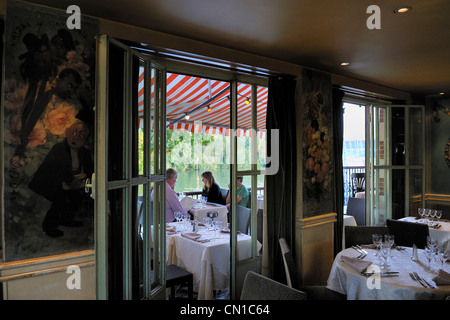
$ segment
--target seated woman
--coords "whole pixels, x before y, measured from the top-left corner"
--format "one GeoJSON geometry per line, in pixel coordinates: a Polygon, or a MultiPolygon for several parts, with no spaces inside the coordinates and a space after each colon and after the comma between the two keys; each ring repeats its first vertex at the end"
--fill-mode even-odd
{"type": "Polygon", "coordinates": [[[204,186],[202,190],[202,196],[207,197],[207,201],[213,203],[224,204],[222,198],[221,194],[221,190],[213,175],[211,171],[206,171],[201,174],[201,175],[204,186]]]}
{"type": "MultiPolygon", "coordinates": [[[[243,180],[243,176],[239,176],[238,178],[237,176],[237,204],[246,208],[249,200],[249,194],[248,190],[245,185],[242,184],[243,180]]],[[[229,209],[230,205],[230,194],[229,192],[226,201],[226,205],[229,209]]],[[[230,184],[229,187],[230,189],[230,184]]]]}

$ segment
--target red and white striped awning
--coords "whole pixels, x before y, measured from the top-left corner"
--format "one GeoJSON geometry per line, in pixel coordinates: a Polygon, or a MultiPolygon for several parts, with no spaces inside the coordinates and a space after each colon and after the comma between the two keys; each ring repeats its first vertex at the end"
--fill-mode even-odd
{"type": "MultiPolygon", "coordinates": [[[[229,136],[230,130],[230,95],[229,82],[177,74],[167,73],[166,113],[168,129],[175,130],[185,130],[194,133],[217,134],[229,136]],[[184,118],[189,114],[189,119],[184,118]]],[[[251,84],[238,83],[238,108],[237,135],[251,137],[252,132],[251,127],[251,84]]],[[[267,101],[268,91],[267,87],[257,86],[257,128],[256,132],[259,138],[265,138],[267,101]]],[[[143,112],[143,76],[141,73],[139,92],[139,107],[140,116],[143,112]]],[[[151,99],[153,103],[153,92],[151,99]]]]}

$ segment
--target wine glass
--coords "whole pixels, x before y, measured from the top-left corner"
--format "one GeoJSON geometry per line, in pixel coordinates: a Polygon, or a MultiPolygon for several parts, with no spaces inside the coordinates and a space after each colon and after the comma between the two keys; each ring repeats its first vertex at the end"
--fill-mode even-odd
{"type": "Polygon", "coordinates": [[[427,247],[429,247],[431,249],[436,249],[438,244],[438,240],[437,239],[430,236],[427,236],[427,247]]]}
{"type": "Polygon", "coordinates": [[[428,261],[428,263],[427,270],[431,271],[431,262],[435,254],[433,249],[427,246],[424,250],[425,255],[428,261]]]}
{"type": "Polygon", "coordinates": [[[447,259],[447,258],[446,254],[445,256],[446,248],[447,247],[443,246],[439,248],[437,253],[439,260],[441,264],[441,269],[443,269],[444,264],[447,259]]]}
{"type": "Polygon", "coordinates": [[[438,223],[439,223],[442,216],[442,210],[436,210],[436,218],[438,219],[438,223]]]}
{"type": "Polygon", "coordinates": [[[177,226],[181,225],[180,224],[180,222],[182,218],[182,213],[177,211],[178,212],[174,212],[174,216],[177,222],[177,226]]]}
{"type": "Polygon", "coordinates": [[[436,211],[438,210],[433,210],[431,209],[430,211],[431,225],[435,224],[434,223],[434,219],[436,216],[436,211]]]}
{"type": "Polygon", "coordinates": [[[385,236],[385,242],[386,242],[392,247],[395,241],[393,240],[395,239],[394,236],[395,235],[387,234],[385,236]]]}
{"type": "Polygon", "coordinates": [[[373,234],[372,237],[373,242],[376,246],[377,251],[374,255],[378,257],[380,248],[381,247],[382,239],[382,235],[378,234],[373,234]]]}
{"type": "Polygon", "coordinates": [[[430,217],[431,213],[431,209],[425,209],[425,213],[424,215],[426,220],[429,220],[425,222],[428,224],[429,224],[430,217]]]}
{"type": "Polygon", "coordinates": [[[421,219],[418,221],[421,222],[423,218],[423,210],[420,206],[418,209],[418,215],[419,215],[421,219]]]}

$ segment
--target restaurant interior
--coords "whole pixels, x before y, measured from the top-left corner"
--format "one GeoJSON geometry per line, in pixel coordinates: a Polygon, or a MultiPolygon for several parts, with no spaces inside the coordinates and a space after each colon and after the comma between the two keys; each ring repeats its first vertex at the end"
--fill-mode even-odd
{"type": "Polygon", "coordinates": [[[369,2],[289,0],[285,1],[254,0],[232,1],[133,0],[121,1],[0,0],[2,43],[2,74],[0,186],[0,300],[176,300],[181,301],[228,300],[450,300],[450,76],[450,19],[450,2],[442,0],[376,1],[369,2]],[[213,171],[221,194],[211,201],[205,173],[213,171]],[[350,163],[342,156],[358,143],[360,164],[350,163]],[[348,132],[357,127],[362,140],[347,140],[348,132]],[[348,120],[350,107],[360,109],[362,116],[348,120]]]}

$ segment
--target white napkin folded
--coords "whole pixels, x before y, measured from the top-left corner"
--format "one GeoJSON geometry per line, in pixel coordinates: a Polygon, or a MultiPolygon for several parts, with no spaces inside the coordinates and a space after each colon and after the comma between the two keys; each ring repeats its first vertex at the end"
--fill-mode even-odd
{"type": "Polygon", "coordinates": [[[372,263],[369,261],[359,260],[351,257],[345,256],[341,256],[341,261],[348,265],[354,269],[359,272],[362,272],[366,270],[372,263]]]}
{"type": "Polygon", "coordinates": [[[433,278],[433,280],[438,286],[441,285],[449,285],[450,283],[450,274],[441,269],[438,271],[438,275],[433,278]]]}

